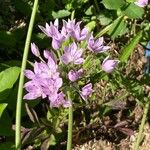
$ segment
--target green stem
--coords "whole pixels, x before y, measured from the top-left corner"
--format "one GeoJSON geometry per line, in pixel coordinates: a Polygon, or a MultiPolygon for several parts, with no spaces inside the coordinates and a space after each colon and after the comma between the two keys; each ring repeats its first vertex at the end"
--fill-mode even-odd
{"type": "Polygon", "coordinates": [[[97,0],[94,0],[96,8],[98,13],[100,13],[99,5],[98,4],[97,0]]]}
{"type": "Polygon", "coordinates": [[[148,112],[150,103],[150,102],[149,98],[144,108],[144,112],[140,127],[139,126],[139,131],[137,139],[135,145],[134,150],[139,150],[139,146],[142,138],[142,134],[143,132],[144,126],[148,112]]]}
{"type": "MultiPolygon", "coordinates": [[[[69,106],[69,111],[68,126],[68,130],[67,145],[67,150],[72,150],[72,133],[73,119],[73,112],[72,103],[70,107],[69,106]]],[[[71,100],[71,98],[70,91],[67,91],[68,100],[72,101],[71,100]]],[[[71,20],[73,20],[75,15],[75,10],[74,10],[71,15],[71,20]]]]}
{"type": "Polygon", "coordinates": [[[17,99],[16,112],[16,129],[15,142],[16,150],[21,150],[21,113],[22,99],[23,93],[24,77],[24,71],[26,67],[27,60],[28,54],[31,38],[33,27],[35,19],[36,12],[38,5],[38,0],[35,0],[34,3],[32,12],[29,25],[27,35],[25,44],[23,57],[22,62],[20,77],[18,91],[17,99]]]}
{"type": "MultiPolygon", "coordinates": [[[[73,119],[73,111],[72,104],[69,108],[69,113],[68,126],[68,132],[67,145],[67,150],[72,150],[72,133],[73,119]]],[[[71,100],[70,94],[69,90],[67,93],[68,97],[68,100],[71,100]]]]}

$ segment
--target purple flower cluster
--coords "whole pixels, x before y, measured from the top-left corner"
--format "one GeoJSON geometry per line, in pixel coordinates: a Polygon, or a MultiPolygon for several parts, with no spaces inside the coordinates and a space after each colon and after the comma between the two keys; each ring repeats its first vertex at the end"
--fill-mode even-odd
{"type": "MultiPolygon", "coordinates": [[[[69,71],[64,74],[68,79],[70,83],[73,82],[77,82],[83,77],[84,73],[84,69],[82,68],[82,64],[84,64],[84,56],[83,54],[86,49],[89,49],[93,53],[98,54],[96,53],[101,53],[106,51],[111,47],[103,45],[104,41],[103,37],[96,39],[94,38],[93,33],[89,33],[88,29],[84,27],[83,29],[80,27],[81,23],[74,20],[69,20],[67,21],[63,20],[63,25],[61,29],[59,27],[59,23],[57,18],[54,23],[50,22],[50,24],[46,23],[45,27],[39,25],[39,27],[48,37],[52,38],[52,47],[56,52],[60,51],[59,59],[55,58],[50,51],[44,50],[43,55],[44,55],[44,59],[41,57],[40,52],[37,46],[33,43],[31,43],[31,50],[33,54],[42,60],[34,63],[34,71],[29,70],[25,70],[25,76],[30,80],[24,86],[28,93],[23,98],[28,100],[35,99],[40,97],[44,98],[48,98],[51,107],[61,107],[59,106],[69,107],[71,104],[70,100],[65,100],[65,93],[62,92],[63,86],[63,81],[64,73],[60,74],[59,70],[61,70],[61,66],[67,67],[69,71]],[[81,41],[85,41],[83,42],[86,43],[86,46],[82,47],[81,41]]],[[[80,89],[78,86],[78,92],[82,98],[84,100],[88,99],[93,93],[92,85],[88,80],[88,84],[85,82],[85,86],[80,89]]],[[[102,70],[108,73],[112,72],[116,67],[119,61],[115,60],[111,60],[107,58],[102,62],[102,70]]]]}
{"type": "MultiPolygon", "coordinates": [[[[61,93],[60,90],[60,89],[62,85],[63,84],[62,79],[60,76],[60,74],[58,71],[58,67],[51,55],[48,51],[44,51],[44,55],[47,60],[47,62],[35,62],[34,65],[34,72],[33,72],[30,70],[25,70],[25,72],[24,73],[27,78],[31,80],[24,84],[24,86],[28,92],[24,97],[24,99],[32,100],[33,99],[40,98],[38,97],[46,98],[48,97],[50,104],[51,107],[59,107],[62,105],[65,107],[69,107],[70,105],[70,101],[66,100],[65,101],[65,96],[62,91],[61,93]]],[[[35,48],[35,44],[33,44],[31,45],[31,49],[33,48],[32,46],[34,45],[34,51],[32,50],[33,53],[37,56],[38,51],[37,46],[35,48]]]]}

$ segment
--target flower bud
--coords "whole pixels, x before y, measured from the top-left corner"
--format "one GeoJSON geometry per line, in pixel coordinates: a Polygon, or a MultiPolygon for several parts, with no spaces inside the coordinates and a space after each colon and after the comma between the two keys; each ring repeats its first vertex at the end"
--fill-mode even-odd
{"type": "Polygon", "coordinates": [[[31,43],[31,50],[33,54],[37,57],[41,56],[40,55],[40,53],[38,47],[34,44],[36,43],[31,43]]]}
{"type": "Polygon", "coordinates": [[[113,60],[109,59],[109,56],[105,58],[102,64],[102,70],[103,70],[108,73],[110,73],[115,69],[119,62],[119,60],[113,60]]]}

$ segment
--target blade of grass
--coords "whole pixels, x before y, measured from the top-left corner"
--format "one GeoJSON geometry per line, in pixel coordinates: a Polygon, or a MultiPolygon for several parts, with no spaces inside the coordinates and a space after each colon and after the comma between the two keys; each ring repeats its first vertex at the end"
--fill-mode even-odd
{"type": "MultiPolygon", "coordinates": [[[[110,24],[108,25],[98,33],[97,32],[96,38],[100,37],[109,31],[113,26],[115,21],[118,21],[116,20],[121,21],[123,19],[127,19],[125,18],[126,17],[120,16],[110,24]]],[[[117,29],[117,26],[116,27],[117,29]]],[[[115,30],[114,29],[114,31],[115,31],[115,30]]]]}
{"type": "Polygon", "coordinates": [[[139,31],[135,37],[134,35],[134,38],[130,41],[128,45],[123,48],[121,53],[120,56],[120,61],[123,62],[127,62],[128,59],[132,53],[134,49],[139,42],[142,37],[142,35],[143,31],[139,31]]]}
{"type": "Polygon", "coordinates": [[[38,0],[35,0],[34,3],[32,12],[29,25],[27,35],[25,44],[23,57],[22,62],[20,77],[18,91],[17,97],[16,114],[16,129],[15,142],[16,150],[21,150],[21,113],[22,99],[23,93],[24,77],[24,71],[26,67],[27,60],[28,54],[31,38],[33,27],[35,19],[37,9],[38,5],[38,0]]]}
{"type": "Polygon", "coordinates": [[[139,131],[137,139],[135,145],[134,150],[139,150],[139,146],[141,142],[142,136],[142,134],[146,120],[149,109],[150,104],[150,100],[148,99],[147,103],[145,104],[143,116],[139,129],[139,131]]]}

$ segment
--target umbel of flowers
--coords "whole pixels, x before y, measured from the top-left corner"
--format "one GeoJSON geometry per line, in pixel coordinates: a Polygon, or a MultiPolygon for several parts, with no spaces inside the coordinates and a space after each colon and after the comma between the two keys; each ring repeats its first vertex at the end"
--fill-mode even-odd
{"type": "MultiPolygon", "coordinates": [[[[31,50],[34,55],[39,58],[39,62],[35,61],[33,67],[33,71],[29,70],[25,70],[25,75],[29,80],[24,86],[28,93],[23,98],[29,100],[40,98],[44,99],[47,98],[51,107],[58,107],[62,106],[64,107],[68,107],[72,104],[70,99],[67,99],[66,94],[66,88],[64,88],[66,85],[75,87],[75,90],[83,100],[87,99],[91,96],[94,91],[93,86],[89,79],[84,81],[84,85],[78,87],[78,82],[84,78],[86,73],[83,66],[88,54],[92,55],[96,55],[103,52],[107,51],[110,47],[103,44],[104,40],[102,36],[101,38],[95,39],[92,32],[91,34],[86,27],[81,28],[81,22],[77,22],[74,20],[69,20],[67,21],[63,20],[63,24],[61,28],[60,27],[57,18],[53,24],[51,21],[49,25],[47,22],[45,27],[41,26],[38,27],[51,39],[51,43],[52,51],[44,50],[42,56],[41,55],[39,50],[37,46],[33,43],[31,43],[31,50]]],[[[108,57],[106,57],[102,63],[101,69],[107,73],[111,73],[117,65],[119,61],[117,60],[113,60],[108,57]]],[[[99,66],[100,69],[100,63],[99,66]]]]}

